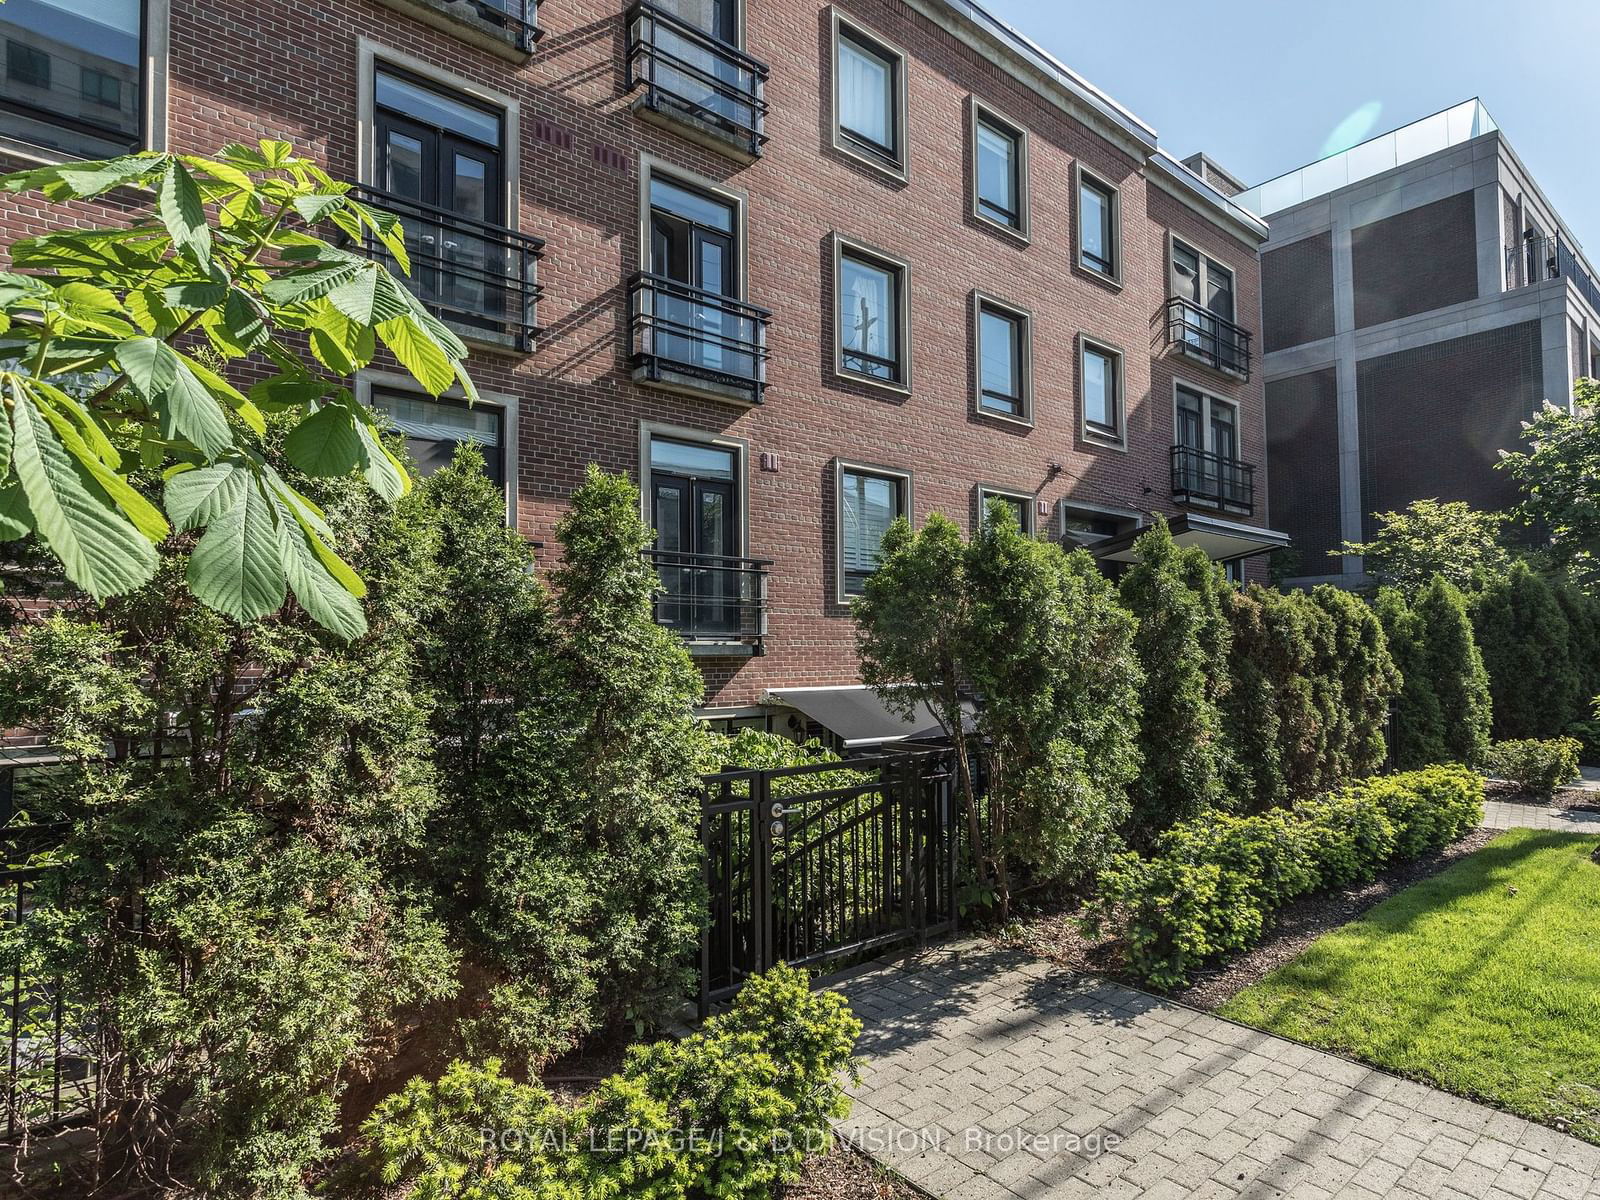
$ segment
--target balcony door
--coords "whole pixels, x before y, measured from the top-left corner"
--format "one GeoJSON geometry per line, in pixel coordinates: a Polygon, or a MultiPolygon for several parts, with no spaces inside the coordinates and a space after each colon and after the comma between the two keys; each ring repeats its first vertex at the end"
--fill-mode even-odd
{"type": "Polygon", "coordinates": [[[1193,494],[1216,496],[1234,504],[1243,486],[1243,471],[1239,464],[1238,419],[1236,405],[1180,385],[1177,389],[1175,442],[1187,452],[1181,456],[1177,471],[1183,491],[1193,494]]]}
{"type": "Polygon", "coordinates": [[[707,374],[754,378],[754,361],[748,349],[756,335],[750,320],[735,306],[741,291],[736,207],[733,203],[656,174],[650,178],[650,249],[648,271],[662,281],[655,294],[653,352],[664,360],[707,374]]]}
{"type": "Polygon", "coordinates": [[[659,0],[657,7],[689,28],[684,30],[662,21],[654,31],[656,53],[652,68],[655,86],[696,115],[731,130],[750,130],[755,126],[751,99],[755,82],[747,65],[727,51],[739,48],[739,0],[659,0]]]}
{"type": "Polygon", "coordinates": [[[1219,359],[1219,365],[1235,366],[1242,353],[1234,328],[1236,309],[1234,273],[1230,269],[1175,239],[1172,245],[1171,280],[1172,294],[1185,301],[1188,308],[1183,335],[1184,341],[1219,359]]]}
{"type": "Polygon", "coordinates": [[[736,559],[741,550],[741,520],[737,452],[721,446],[662,438],[650,439],[650,516],[656,535],[655,554],[665,593],[657,599],[657,622],[691,637],[724,637],[739,634],[743,576],[736,559]]]}
{"type": "Polygon", "coordinates": [[[506,320],[507,291],[496,283],[505,279],[509,268],[506,250],[487,237],[487,227],[505,225],[505,181],[503,170],[501,115],[381,68],[376,77],[374,162],[379,188],[393,198],[395,215],[401,218],[412,263],[412,282],[421,299],[440,308],[453,319],[474,325],[506,320]]]}

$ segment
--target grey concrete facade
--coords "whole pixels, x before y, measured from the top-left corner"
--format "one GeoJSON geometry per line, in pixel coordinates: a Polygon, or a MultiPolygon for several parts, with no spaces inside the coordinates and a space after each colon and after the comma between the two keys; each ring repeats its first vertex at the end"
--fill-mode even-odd
{"type": "MultiPolygon", "coordinates": [[[[1310,237],[1332,233],[1334,336],[1263,353],[1262,368],[1267,384],[1329,367],[1336,369],[1338,444],[1326,450],[1338,458],[1339,526],[1344,540],[1361,541],[1364,521],[1358,369],[1364,361],[1478,334],[1538,322],[1540,368],[1539,397],[1561,407],[1571,406],[1574,362],[1589,374],[1600,355],[1600,314],[1571,272],[1555,279],[1532,276],[1523,241],[1511,242],[1513,229],[1561,236],[1563,245],[1577,251],[1577,242],[1532,179],[1501,132],[1497,129],[1268,215],[1271,234],[1262,254],[1310,237]],[[1378,324],[1358,325],[1352,246],[1354,233],[1372,224],[1463,193],[1471,193],[1476,243],[1477,297],[1378,324]]],[[[1327,559],[1330,570],[1318,571],[1307,561],[1298,583],[1330,582],[1355,587],[1366,582],[1360,558],[1327,559]]],[[[1571,263],[1594,278],[1594,270],[1578,251],[1571,263]]],[[[1280,527],[1269,484],[1268,519],[1274,529],[1280,527]]],[[[1264,288],[1263,306],[1274,302],[1264,288]]]]}

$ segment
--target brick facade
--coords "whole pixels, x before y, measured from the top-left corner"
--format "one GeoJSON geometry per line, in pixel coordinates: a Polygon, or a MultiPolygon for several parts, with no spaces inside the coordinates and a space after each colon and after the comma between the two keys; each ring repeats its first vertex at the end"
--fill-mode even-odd
{"type": "MultiPolygon", "coordinates": [[[[1238,323],[1259,329],[1258,239],[1219,202],[1152,165],[1144,152],[1068,113],[1056,87],[1002,70],[955,8],[931,1],[853,0],[842,12],[906,53],[909,174],[899,183],[832,148],[830,7],[819,0],[765,0],[745,5],[745,50],[769,66],[765,153],[747,165],[636,115],[624,87],[627,32],[621,4],[591,0],[545,0],[538,14],[543,36],[522,64],[372,0],[171,0],[165,147],[204,152],[232,139],[285,138],[345,179],[359,173],[362,54],[458,79],[516,103],[520,168],[510,183],[515,227],[545,240],[535,352],[474,351],[471,371],[482,390],[515,398],[517,523],[524,535],[548,543],[564,502],[589,461],[639,476],[642,422],[674,426],[748,445],[748,555],[772,560],[770,630],[762,658],[704,657],[709,705],[750,705],[772,686],[854,682],[854,626],[835,596],[833,462],[855,460],[911,472],[914,521],[938,510],[970,528],[978,484],[1031,495],[1048,510],[1038,528],[1053,531],[1064,499],[1140,512],[1168,512],[1175,378],[1238,404],[1242,460],[1262,464],[1265,451],[1260,373],[1245,382],[1165,352],[1159,314],[1168,293],[1168,241],[1173,234],[1236,271],[1238,323]],[[645,162],[738,192],[746,202],[748,301],[772,310],[765,403],[755,406],[662,392],[632,381],[626,281],[641,265],[640,177],[645,162]],[[833,373],[833,235],[838,233],[908,262],[914,387],[907,396],[844,380],[833,373]],[[974,96],[1028,133],[1031,235],[1026,245],[969,217],[968,99],[974,96]],[[974,290],[1032,314],[1033,424],[1030,429],[974,413],[974,290]],[[1126,448],[1097,447],[1080,437],[1078,342],[1084,334],[1124,353],[1126,448]],[[1075,167],[1082,166],[1119,189],[1122,265],[1120,287],[1074,268],[1075,167]]],[[[0,226],[6,239],[38,229],[44,218],[33,199],[0,198],[0,226]]],[[[1263,470],[1253,524],[1263,522],[1263,470]]]]}

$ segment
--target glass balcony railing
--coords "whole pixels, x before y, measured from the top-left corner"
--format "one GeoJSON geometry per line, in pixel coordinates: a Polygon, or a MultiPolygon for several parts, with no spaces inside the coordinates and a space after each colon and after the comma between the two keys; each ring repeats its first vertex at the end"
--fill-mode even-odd
{"type": "Polygon", "coordinates": [[[1171,450],[1171,481],[1173,501],[1177,503],[1217,508],[1244,515],[1253,513],[1253,481],[1254,465],[1214,453],[1176,444],[1171,450]]]}
{"type": "Polygon", "coordinates": [[[738,393],[738,398],[759,404],[766,384],[766,330],[771,314],[765,309],[654,274],[640,272],[629,285],[634,366],[651,381],[660,382],[669,374],[699,380],[738,393]]]}
{"type": "MultiPolygon", "coordinates": [[[[465,336],[530,352],[536,332],[536,303],[540,293],[535,267],[545,245],[540,239],[367,186],[355,186],[351,195],[400,219],[412,270],[407,283],[415,295],[436,315],[465,336]]],[[[370,235],[362,246],[399,274],[392,257],[370,235]]]]}
{"type": "Polygon", "coordinates": [[[1205,362],[1216,369],[1248,380],[1250,371],[1252,333],[1183,297],[1172,297],[1164,304],[1166,345],[1205,362]]]}
{"type": "Polygon", "coordinates": [[[647,108],[665,116],[687,119],[695,127],[715,135],[756,158],[766,140],[764,123],[767,107],[763,94],[769,68],[735,47],[645,0],[628,10],[627,90],[644,87],[647,108]]]}
{"type": "Polygon", "coordinates": [[[692,642],[747,646],[754,655],[764,654],[768,613],[767,582],[771,560],[653,550],[643,552],[659,573],[662,589],[655,599],[654,612],[656,622],[692,642]]]}

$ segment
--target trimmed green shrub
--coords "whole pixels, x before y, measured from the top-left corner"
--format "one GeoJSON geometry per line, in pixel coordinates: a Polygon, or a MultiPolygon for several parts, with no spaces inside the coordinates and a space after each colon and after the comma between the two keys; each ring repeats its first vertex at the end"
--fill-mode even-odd
{"type": "Polygon", "coordinates": [[[712,1017],[698,1035],[630,1049],[623,1070],[603,1081],[591,1096],[569,1109],[555,1103],[540,1084],[508,1081],[495,1059],[478,1066],[457,1062],[436,1082],[418,1078],[379,1106],[363,1126],[368,1169],[386,1186],[404,1185],[416,1200],[459,1196],[463,1200],[684,1200],[687,1196],[758,1200],[797,1176],[804,1156],[829,1144],[829,1121],[849,1112],[840,1077],[854,1070],[852,1052],[861,1027],[839,994],[810,991],[806,974],[781,965],[745,985],[728,1013],[712,1017]]]}
{"type": "Polygon", "coordinates": [[[1384,737],[1390,699],[1399,691],[1402,681],[1389,652],[1381,625],[1369,605],[1353,593],[1325,584],[1313,590],[1312,601],[1332,619],[1332,637],[1313,669],[1324,683],[1320,690],[1326,740],[1316,788],[1327,789],[1378,770],[1388,756],[1384,737]]]}
{"type": "Polygon", "coordinates": [[[1485,762],[1485,772],[1490,776],[1511,782],[1520,790],[1536,796],[1548,798],[1560,787],[1571,782],[1578,773],[1581,744],[1576,738],[1563,737],[1549,740],[1527,739],[1500,741],[1492,744],[1485,762]]]}
{"type": "Polygon", "coordinates": [[[1524,562],[1516,562],[1508,573],[1491,582],[1476,598],[1472,607],[1474,631],[1488,675],[1492,702],[1493,736],[1500,740],[1555,737],[1563,732],[1571,721],[1580,717],[1583,695],[1570,652],[1571,628],[1551,585],[1524,562]]]}
{"type": "Polygon", "coordinates": [[[1223,609],[1227,586],[1218,567],[1199,549],[1178,547],[1164,522],[1160,517],[1135,543],[1136,562],[1120,580],[1121,599],[1139,620],[1133,643],[1142,671],[1140,743],[1143,767],[1130,789],[1132,811],[1127,830],[1130,842],[1146,847],[1174,823],[1223,805],[1225,780],[1231,772],[1220,704],[1226,692],[1231,631],[1223,609]]]}
{"type": "Polygon", "coordinates": [[[1389,860],[1407,859],[1454,839],[1482,820],[1482,779],[1467,769],[1453,765],[1367,779],[1342,790],[1259,816],[1241,818],[1214,812],[1175,826],[1161,837],[1151,859],[1125,852],[1102,874],[1100,894],[1089,910],[1088,925],[1098,930],[1119,916],[1125,921],[1128,966],[1138,977],[1164,990],[1183,986],[1196,968],[1219,955],[1247,947],[1259,939],[1273,912],[1295,898],[1324,888],[1371,880],[1389,860]]]}
{"type": "Polygon", "coordinates": [[[1461,593],[1437,574],[1409,604],[1396,589],[1381,588],[1374,606],[1404,683],[1396,701],[1394,763],[1402,769],[1413,769],[1437,762],[1481,763],[1488,747],[1491,719],[1488,679],[1461,593]]]}

